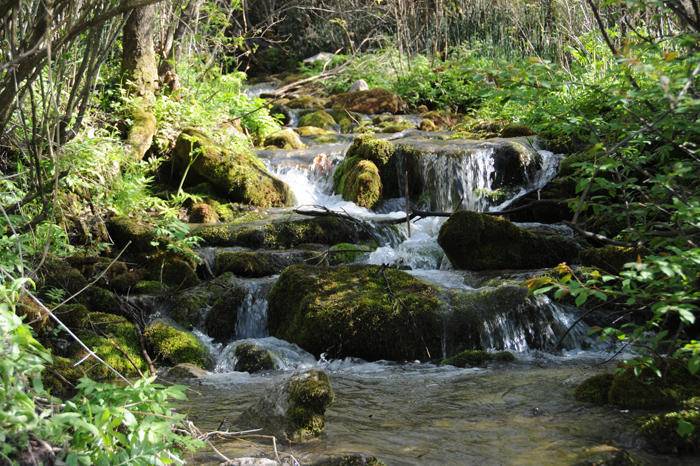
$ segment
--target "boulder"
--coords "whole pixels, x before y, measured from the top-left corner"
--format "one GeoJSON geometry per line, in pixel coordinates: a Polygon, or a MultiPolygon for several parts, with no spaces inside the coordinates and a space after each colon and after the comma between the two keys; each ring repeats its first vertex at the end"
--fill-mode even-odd
{"type": "Polygon", "coordinates": [[[443,322],[437,290],[402,271],[367,265],[350,265],[334,267],[317,267],[296,264],[283,271],[269,296],[268,323],[270,334],[298,345],[317,356],[325,352],[331,357],[358,357],[368,360],[428,360],[441,353],[441,338],[443,322]]]}
{"type": "Polygon", "coordinates": [[[207,203],[202,202],[194,204],[190,209],[189,216],[189,223],[200,223],[207,224],[218,223],[220,219],[215,207],[207,203]]]}
{"type": "Polygon", "coordinates": [[[293,129],[285,128],[274,133],[266,137],[264,143],[265,146],[272,146],[287,150],[304,149],[306,146],[301,140],[298,134],[293,129]]]}
{"type": "Polygon", "coordinates": [[[308,126],[320,128],[325,129],[331,129],[335,128],[337,124],[334,118],[327,112],[323,110],[318,110],[313,112],[305,114],[300,118],[299,122],[299,126],[308,126]]]}
{"type": "Polygon", "coordinates": [[[344,199],[353,202],[362,207],[373,208],[381,198],[382,192],[382,185],[379,170],[374,162],[356,157],[350,157],[343,160],[334,173],[334,191],[340,193],[344,199]]]}
{"type": "Polygon", "coordinates": [[[458,269],[475,270],[518,269],[531,269],[556,266],[558,263],[576,261],[580,247],[572,239],[555,235],[536,234],[517,226],[504,218],[470,211],[460,211],[454,213],[441,227],[438,238],[438,242],[445,252],[451,263],[458,269]]]}
{"type": "Polygon", "coordinates": [[[240,277],[256,278],[274,275],[280,273],[287,267],[293,264],[300,263],[318,254],[311,251],[299,250],[271,251],[260,250],[256,251],[233,251],[225,250],[216,254],[215,261],[215,273],[218,275],[227,272],[231,272],[240,277]]]}
{"type": "Polygon", "coordinates": [[[269,112],[271,116],[276,117],[281,124],[286,125],[290,124],[293,119],[293,115],[290,109],[287,105],[280,104],[275,104],[271,107],[269,112]]]}
{"type": "Polygon", "coordinates": [[[298,134],[303,137],[315,137],[335,135],[335,132],[327,129],[310,126],[300,126],[296,130],[298,134]]]}
{"type": "Polygon", "coordinates": [[[652,416],[643,420],[639,428],[640,433],[655,451],[665,454],[697,454],[700,450],[700,410],[695,406],[685,406],[685,409],[652,416]],[[681,424],[691,427],[686,435],[681,435],[679,431],[681,424]]]}
{"type": "Polygon", "coordinates": [[[319,97],[307,95],[303,95],[289,100],[286,105],[292,109],[319,110],[323,110],[326,106],[327,102],[326,99],[319,97]]]}
{"type": "Polygon", "coordinates": [[[152,356],[162,363],[173,366],[183,363],[189,363],[201,368],[205,368],[211,365],[211,359],[208,351],[204,345],[192,334],[178,329],[173,326],[161,321],[157,321],[147,326],[144,332],[144,337],[148,346],[152,352],[152,356]]]}
{"type": "Polygon", "coordinates": [[[361,79],[359,79],[352,84],[348,90],[348,92],[352,93],[353,92],[367,91],[369,90],[369,86],[365,80],[361,79]]]}
{"type": "Polygon", "coordinates": [[[155,233],[155,227],[152,223],[126,216],[114,216],[108,220],[107,225],[108,232],[114,244],[120,249],[126,247],[129,243],[129,253],[139,252],[146,253],[155,251],[157,247],[152,244],[158,239],[155,233]]]}
{"type": "Polygon", "coordinates": [[[266,433],[274,435],[280,440],[291,442],[304,442],[319,436],[325,428],[325,412],[327,408],[334,400],[334,394],[327,374],[317,370],[312,370],[296,374],[290,377],[284,384],[277,387],[255,405],[244,412],[236,423],[237,426],[255,428],[262,427],[266,433]]]}
{"type": "Polygon", "coordinates": [[[381,167],[388,163],[395,153],[395,146],[389,141],[376,138],[370,135],[361,135],[356,138],[353,143],[347,151],[346,158],[351,158],[355,157],[360,159],[372,161],[376,166],[381,167]]]}
{"type": "Polygon", "coordinates": [[[331,98],[331,104],[334,108],[338,107],[349,111],[366,114],[393,113],[391,114],[404,113],[407,109],[407,104],[398,96],[389,91],[382,89],[372,89],[361,91],[344,93],[336,95],[331,98]]]}
{"type": "Polygon", "coordinates": [[[166,378],[175,380],[198,379],[204,378],[208,373],[207,371],[196,365],[191,363],[180,363],[168,369],[163,376],[166,378]]]}
{"type": "Polygon", "coordinates": [[[234,370],[238,372],[243,372],[254,373],[276,369],[277,367],[269,351],[252,343],[240,343],[235,349],[234,353],[236,360],[234,370]]]}
{"type": "Polygon", "coordinates": [[[515,361],[515,357],[512,353],[507,351],[491,352],[480,350],[466,350],[453,356],[444,359],[439,363],[442,365],[450,365],[461,368],[472,367],[486,367],[489,362],[511,362],[515,361]]]}
{"type": "Polygon", "coordinates": [[[177,254],[169,252],[161,252],[146,257],[146,278],[154,281],[158,281],[165,285],[178,289],[185,289],[197,285],[200,281],[197,275],[191,260],[177,254]]]}
{"type": "Polygon", "coordinates": [[[178,184],[187,171],[186,183],[190,185],[205,182],[210,183],[220,195],[231,201],[263,207],[284,206],[292,205],[294,201],[293,196],[287,185],[269,173],[262,162],[248,149],[231,150],[215,143],[205,134],[195,129],[185,129],[178,138],[173,153],[172,160],[173,170],[176,176],[175,180],[178,184]]]}

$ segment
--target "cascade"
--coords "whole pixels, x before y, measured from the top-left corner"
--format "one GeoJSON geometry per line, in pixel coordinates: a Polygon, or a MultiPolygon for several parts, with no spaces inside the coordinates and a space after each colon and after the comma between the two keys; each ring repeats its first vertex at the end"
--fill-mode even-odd
{"type": "Polygon", "coordinates": [[[238,310],[236,326],[236,339],[252,338],[259,338],[267,336],[267,310],[268,304],[267,297],[278,276],[255,279],[246,279],[241,281],[247,292],[243,302],[238,310]]]}

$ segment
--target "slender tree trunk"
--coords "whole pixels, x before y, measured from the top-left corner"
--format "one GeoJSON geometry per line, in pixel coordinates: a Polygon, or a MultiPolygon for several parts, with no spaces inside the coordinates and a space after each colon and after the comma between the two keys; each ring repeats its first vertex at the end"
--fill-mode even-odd
{"type": "Polygon", "coordinates": [[[132,112],[133,125],[129,133],[127,142],[134,157],[141,160],[152,144],[157,124],[153,109],[155,93],[158,88],[158,73],[153,39],[156,13],[156,5],[149,5],[132,10],[123,28],[123,46],[122,69],[124,77],[129,83],[129,87],[133,95],[138,96],[132,112]]]}

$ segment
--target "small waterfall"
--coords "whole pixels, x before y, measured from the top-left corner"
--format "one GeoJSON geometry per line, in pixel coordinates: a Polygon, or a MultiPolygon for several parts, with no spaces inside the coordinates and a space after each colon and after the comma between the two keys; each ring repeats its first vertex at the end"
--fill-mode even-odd
{"type": "Polygon", "coordinates": [[[294,344],[272,337],[267,337],[263,338],[236,340],[227,345],[220,353],[215,365],[214,372],[224,373],[227,372],[233,372],[237,362],[235,351],[238,346],[245,343],[250,343],[269,352],[278,370],[290,370],[313,367],[317,362],[315,357],[294,344]]]}
{"type": "Polygon", "coordinates": [[[552,302],[546,295],[529,298],[526,305],[513,310],[497,313],[493,316],[484,320],[480,334],[482,347],[497,350],[510,350],[518,352],[523,352],[534,349],[549,350],[578,348],[587,336],[588,327],[584,323],[579,323],[568,332],[561,342],[560,348],[554,348],[577,319],[577,309],[552,302]]]}
{"type": "Polygon", "coordinates": [[[253,338],[261,338],[268,335],[267,322],[268,295],[274,283],[278,279],[276,276],[259,279],[253,279],[241,280],[242,284],[246,288],[247,294],[243,302],[238,310],[236,325],[236,339],[253,338]]]}
{"type": "Polygon", "coordinates": [[[263,94],[271,93],[276,90],[278,86],[272,82],[263,82],[261,83],[245,86],[243,91],[245,95],[251,98],[256,98],[263,94]]]}

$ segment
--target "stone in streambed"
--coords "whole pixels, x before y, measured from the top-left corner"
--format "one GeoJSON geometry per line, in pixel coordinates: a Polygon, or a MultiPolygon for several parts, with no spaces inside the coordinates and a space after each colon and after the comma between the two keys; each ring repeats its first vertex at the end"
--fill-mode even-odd
{"type": "Polygon", "coordinates": [[[448,358],[443,359],[440,363],[442,365],[450,365],[461,368],[472,367],[486,367],[489,362],[511,362],[515,361],[515,356],[510,352],[506,351],[494,352],[490,352],[482,350],[466,350],[448,358]]]}
{"type": "Polygon", "coordinates": [[[377,88],[368,90],[344,93],[336,95],[331,97],[331,105],[335,108],[341,108],[353,112],[368,114],[393,113],[391,114],[404,113],[407,109],[407,104],[398,96],[389,91],[377,88]]]}
{"type": "Polygon", "coordinates": [[[144,332],[144,337],[148,346],[151,350],[154,358],[167,365],[175,365],[183,363],[189,363],[201,368],[205,368],[211,365],[211,359],[207,350],[201,342],[193,335],[161,321],[156,321],[148,326],[144,332]]]}
{"type": "Polygon", "coordinates": [[[660,453],[667,454],[695,454],[700,452],[700,411],[697,406],[700,399],[695,398],[684,404],[683,409],[658,415],[651,416],[643,420],[639,428],[641,434],[653,449],[660,453]],[[682,424],[686,429],[686,433],[682,435],[679,430],[682,424]]]}
{"type": "Polygon", "coordinates": [[[163,376],[166,378],[175,380],[196,379],[200,379],[205,377],[209,374],[207,371],[196,365],[191,363],[180,363],[168,369],[163,376]]]}
{"type": "Polygon", "coordinates": [[[514,269],[530,269],[554,266],[562,262],[571,262],[577,260],[580,248],[573,240],[561,236],[538,234],[520,228],[504,218],[468,211],[460,211],[453,214],[441,228],[438,238],[438,242],[452,263],[457,269],[477,270],[514,269]]]}
{"type": "Polygon", "coordinates": [[[265,146],[272,146],[287,150],[304,149],[306,146],[301,140],[298,134],[293,130],[289,128],[285,128],[266,137],[264,143],[265,146]]]}
{"type": "Polygon", "coordinates": [[[259,251],[223,251],[216,254],[215,261],[215,273],[218,275],[227,272],[231,272],[240,277],[256,278],[274,275],[280,273],[287,267],[294,264],[301,263],[319,254],[310,251],[300,250],[273,251],[257,250],[259,251]]]}
{"type": "Polygon", "coordinates": [[[334,400],[334,395],[328,375],[322,371],[311,370],[306,372],[293,375],[284,384],[277,387],[255,405],[244,412],[236,423],[237,426],[255,428],[262,427],[266,433],[274,435],[279,439],[292,442],[304,442],[319,436],[325,428],[325,412],[327,408],[334,400]]]}
{"type": "Polygon", "coordinates": [[[235,349],[236,364],[234,370],[238,372],[243,372],[254,373],[276,369],[277,367],[269,351],[252,343],[240,343],[235,349]]]}
{"type": "Polygon", "coordinates": [[[318,110],[313,112],[305,114],[300,118],[299,122],[299,126],[305,127],[306,126],[319,128],[326,129],[333,129],[337,124],[335,120],[332,115],[327,112],[323,110],[318,110]]]}
{"type": "Polygon", "coordinates": [[[381,197],[382,191],[382,184],[379,170],[374,162],[356,157],[345,158],[334,173],[334,190],[342,195],[343,199],[356,203],[359,206],[371,209],[377,204],[381,197]]]}
{"type": "Polygon", "coordinates": [[[172,157],[175,180],[179,183],[187,169],[186,184],[190,185],[205,181],[211,184],[219,194],[231,201],[263,207],[284,206],[292,205],[294,201],[293,194],[286,184],[269,173],[262,162],[248,149],[241,148],[234,150],[219,145],[201,131],[189,128],[183,131],[177,140],[172,157]]]}

